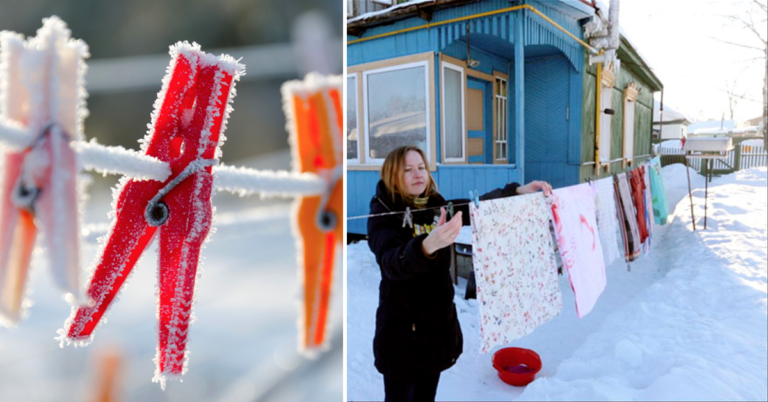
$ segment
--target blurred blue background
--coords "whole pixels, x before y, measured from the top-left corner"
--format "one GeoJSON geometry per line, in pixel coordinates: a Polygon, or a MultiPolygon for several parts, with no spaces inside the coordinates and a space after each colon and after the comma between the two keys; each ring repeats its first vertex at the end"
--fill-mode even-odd
{"type": "MultiPolygon", "coordinates": [[[[337,251],[331,318],[331,350],[309,360],[296,353],[299,289],[295,245],[290,222],[291,199],[242,198],[222,192],[212,198],[217,211],[213,227],[218,229],[203,251],[202,274],[196,289],[195,322],[191,327],[189,370],[181,383],[170,381],[165,391],[152,381],[156,341],[157,244],[149,246],[110,312],[107,321],[97,330],[93,343],[86,348],[60,347],[53,338],[69,314],[69,307],[53,286],[44,248],[35,248],[28,287],[28,299],[33,303],[18,328],[0,328],[0,401],[96,401],[105,386],[111,386],[112,401],[337,401],[342,399],[341,251],[337,251]],[[104,378],[109,361],[116,361],[115,383],[110,385],[104,378]]],[[[68,24],[74,38],[85,40],[90,49],[89,70],[86,76],[90,116],[85,121],[85,137],[106,145],[120,145],[137,151],[137,141],[145,135],[153,106],[170,58],[167,46],[183,40],[198,42],[206,53],[228,53],[246,65],[246,75],[239,81],[222,151],[222,163],[264,169],[291,169],[280,89],[282,83],[314,71],[329,74],[342,74],[343,3],[336,0],[266,0],[116,1],[0,0],[0,28],[33,37],[45,18],[56,14],[68,24]]],[[[87,279],[100,249],[96,240],[108,230],[113,187],[120,177],[86,173],[91,177],[84,219],[83,280],[87,279]]]]}

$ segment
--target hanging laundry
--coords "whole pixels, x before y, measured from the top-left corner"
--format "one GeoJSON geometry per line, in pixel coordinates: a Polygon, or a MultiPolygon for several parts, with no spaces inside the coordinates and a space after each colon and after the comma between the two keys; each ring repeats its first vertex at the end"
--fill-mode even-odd
{"type": "Polygon", "coordinates": [[[650,251],[653,234],[654,217],[653,212],[651,194],[651,189],[649,175],[649,165],[644,164],[642,169],[643,175],[643,183],[644,187],[643,191],[644,199],[645,221],[648,232],[648,236],[647,241],[644,243],[646,255],[650,251]]]}
{"type": "Polygon", "coordinates": [[[60,343],[89,344],[95,330],[131,273],[136,263],[156,234],[159,238],[158,345],[154,380],[164,386],[167,378],[179,378],[186,370],[188,355],[186,346],[194,297],[195,283],[202,245],[210,230],[212,215],[211,195],[213,183],[212,166],[216,163],[235,91],[234,84],[244,70],[243,66],[228,55],[215,56],[202,52],[196,43],[180,42],[170,47],[171,61],[155,106],[148,134],[142,142],[142,151],[169,164],[172,174],[166,181],[122,179],[116,192],[115,218],[88,286],[91,303],[73,309],[62,330],[58,330],[60,343]]]}
{"type": "Polygon", "coordinates": [[[625,257],[625,261],[630,262],[634,260],[639,256],[641,244],[636,215],[635,206],[630,190],[630,186],[627,177],[626,173],[620,173],[615,176],[615,186],[616,198],[619,202],[617,208],[620,223],[620,227],[624,245],[625,257]]]}
{"type": "Polygon", "coordinates": [[[640,167],[634,169],[629,172],[629,177],[631,196],[635,206],[635,214],[634,219],[636,220],[640,238],[639,237],[640,244],[644,243],[648,236],[648,231],[645,218],[644,195],[644,188],[643,169],[641,165],[640,167]]]}
{"type": "Polygon", "coordinates": [[[300,305],[299,334],[299,349],[306,354],[313,355],[318,351],[327,348],[328,314],[336,247],[340,246],[343,238],[343,198],[342,113],[341,98],[342,81],[340,76],[322,76],[318,74],[309,74],[304,81],[289,81],[282,86],[284,109],[287,117],[295,170],[300,173],[313,172],[326,181],[326,189],[323,195],[298,198],[294,216],[294,227],[300,271],[299,277],[303,279],[303,300],[300,305]]]}
{"type": "Polygon", "coordinates": [[[470,204],[470,213],[472,225],[473,261],[480,318],[481,353],[488,353],[493,346],[506,344],[532,332],[535,328],[558,315],[562,309],[562,299],[558,283],[554,249],[549,230],[549,208],[542,193],[481,201],[478,206],[470,204]]]}
{"type": "Polygon", "coordinates": [[[660,158],[661,157],[657,156],[651,160],[649,172],[650,177],[653,211],[655,223],[662,225],[666,224],[668,219],[668,207],[665,188],[663,182],[663,178],[661,173],[660,158]]]}
{"type": "Polygon", "coordinates": [[[580,319],[588,314],[593,308],[606,285],[605,265],[600,237],[596,223],[594,203],[595,191],[591,185],[585,183],[554,190],[551,210],[559,251],[568,274],[569,281],[574,292],[577,314],[580,319]]]}
{"type": "Polygon", "coordinates": [[[87,46],[83,41],[71,39],[71,33],[64,22],[55,16],[44,20],[36,36],[24,40],[22,35],[5,31],[0,34],[0,58],[4,67],[0,70],[0,145],[4,166],[0,187],[0,316],[10,325],[16,324],[23,313],[23,300],[32,252],[39,228],[44,240],[42,244],[47,255],[54,282],[70,302],[84,301],[80,281],[80,207],[83,201],[78,175],[78,158],[68,143],[83,139],[83,120],[88,113],[85,103],[86,94],[84,86],[85,60],[89,55],[87,46]]]}
{"type": "Polygon", "coordinates": [[[602,247],[605,266],[609,265],[620,256],[619,250],[622,246],[620,242],[619,224],[616,206],[617,202],[613,178],[607,177],[592,183],[596,193],[596,215],[598,230],[602,247]]]}

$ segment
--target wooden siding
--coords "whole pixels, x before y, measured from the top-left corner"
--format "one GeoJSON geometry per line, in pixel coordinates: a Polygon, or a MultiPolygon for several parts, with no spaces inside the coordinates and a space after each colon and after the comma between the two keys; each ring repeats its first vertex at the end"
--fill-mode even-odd
{"type": "MultiPolygon", "coordinates": [[[[610,156],[612,160],[622,157],[622,142],[623,92],[630,82],[636,82],[640,91],[635,107],[634,137],[634,163],[638,164],[646,161],[651,151],[653,94],[650,85],[641,79],[639,75],[622,66],[612,91],[612,104],[615,111],[611,121],[611,145],[610,156]]],[[[588,66],[588,61],[585,57],[584,64],[584,91],[583,98],[581,151],[582,163],[594,161],[594,135],[596,66],[588,66]]],[[[583,182],[588,178],[594,178],[594,164],[580,166],[579,181],[583,182]]],[[[623,170],[621,160],[611,164],[609,172],[602,168],[599,177],[605,177],[623,170]]],[[[605,136],[605,131],[600,133],[605,136]]]]}
{"type": "MultiPolygon", "coordinates": [[[[417,30],[379,39],[349,45],[347,51],[348,66],[428,51],[441,51],[455,41],[465,37],[467,23],[470,29],[470,34],[483,34],[499,38],[508,43],[515,43],[514,20],[516,15],[525,14],[524,45],[551,45],[563,52],[577,71],[581,70],[581,46],[566,35],[537,15],[529,12],[517,11],[511,13],[500,14],[438,26],[434,28],[417,30]]],[[[489,0],[441,10],[434,13],[431,22],[440,22],[462,17],[510,7],[509,1],[489,0]]],[[[578,37],[582,37],[581,27],[578,21],[541,1],[529,0],[524,2],[535,7],[565,29],[578,37]]],[[[367,30],[362,37],[368,37],[380,34],[425,25],[424,20],[414,17],[398,21],[391,24],[374,27],[367,30]]]]}

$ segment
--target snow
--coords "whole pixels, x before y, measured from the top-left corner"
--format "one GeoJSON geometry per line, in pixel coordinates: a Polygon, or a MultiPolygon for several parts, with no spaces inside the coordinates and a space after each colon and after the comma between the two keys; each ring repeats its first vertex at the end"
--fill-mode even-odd
{"type": "Polygon", "coordinates": [[[121,174],[135,179],[144,180],[148,179],[161,181],[165,181],[171,174],[170,166],[165,162],[153,157],[131,150],[126,149],[120,146],[104,146],[97,143],[94,137],[90,142],[81,142],[73,143],[73,147],[77,150],[84,168],[105,174],[121,174]]]}
{"type": "MultiPolygon", "coordinates": [[[[678,111],[666,104],[664,106],[663,120],[665,123],[671,121],[686,120],[690,124],[694,120],[683,113],[678,111]]],[[[653,122],[657,127],[660,120],[660,102],[654,99],[653,122]]]]}
{"type": "Polygon", "coordinates": [[[682,144],[681,140],[680,140],[674,139],[676,140],[667,140],[660,143],[660,147],[666,149],[678,149],[682,150],[682,144]]]}
{"type": "Polygon", "coordinates": [[[256,170],[243,167],[219,166],[214,169],[214,186],[220,189],[236,193],[242,196],[250,194],[260,193],[264,196],[280,196],[287,197],[297,195],[319,195],[325,191],[326,183],[320,176],[310,173],[300,173],[284,171],[256,170]]]}
{"type": "MultiPolygon", "coordinates": [[[[214,225],[218,230],[203,252],[205,260],[195,295],[195,321],[190,338],[192,352],[184,382],[170,382],[165,392],[151,382],[157,343],[156,293],[157,271],[157,241],[147,249],[121,293],[119,302],[113,304],[108,319],[98,330],[98,337],[86,348],[61,348],[53,338],[70,311],[69,306],[54,289],[45,252],[39,246],[34,253],[28,288],[35,292],[26,296],[35,302],[27,311],[28,315],[15,329],[0,329],[0,399],[4,401],[79,401],[91,399],[99,377],[97,355],[111,347],[117,347],[123,359],[117,392],[126,401],[252,401],[261,396],[268,400],[342,400],[341,293],[342,275],[335,275],[330,318],[337,331],[330,334],[332,349],[315,360],[307,360],[297,352],[296,307],[300,288],[296,272],[295,245],[290,226],[291,201],[244,198],[220,192],[212,200],[217,209],[214,225]]],[[[84,234],[88,232],[81,246],[86,261],[92,259],[98,250],[95,238],[109,230],[110,193],[93,193],[86,207],[84,234]]],[[[288,151],[279,154],[284,161],[290,160],[288,151]]],[[[272,164],[258,168],[286,168],[272,164]]],[[[341,262],[338,258],[335,270],[341,272],[341,262]]]]}
{"type": "Polygon", "coordinates": [[[706,121],[694,122],[689,125],[687,129],[689,134],[700,132],[715,131],[723,130],[726,132],[735,129],[736,125],[735,121],[731,120],[710,120],[706,121]]]}
{"type": "MultiPolygon", "coordinates": [[[[606,267],[607,285],[591,314],[580,320],[576,317],[573,294],[565,276],[559,278],[565,307],[560,316],[540,327],[531,334],[509,345],[533,349],[542,357],[543,366],[535,381],[525,387],[514,387],[501,382],[491,364],[492,353],[480,354],[477,301],[462,298],[467,281],[460,277],[455,299],[464,337],[464,352],[454,367],[442,373],[437,400],[764,400],[768,391],[768,338],[766,242],[767,197],[767,168],[755,168],[716,178],[709,185],[708,229],[704,230],[704,178],[690,169],[697,231],[693,232],[685,166],[675,163],[662,169],[670,210],[670,224],[663,226],[655,225],[652,251],[632,264],[629,272],[625,262],[618,261],[606,267]]],[[[348,400],[376,400],[383,397],[382,377],[373,366],[372,347],[380,274],[374,258],[364,241],[348,247],[348,362],[348,400]]]]}
{"type": "Polygon", "coordinates": [[[347,19],[347,23],[350,23],[358,21],[364,20],[380,15],[387,14],[397,9],[405,7],[423,3],[433,2],[436,0],[410,0],[379,11],[365,13],[360,15],[353,18],[347,19]]]}

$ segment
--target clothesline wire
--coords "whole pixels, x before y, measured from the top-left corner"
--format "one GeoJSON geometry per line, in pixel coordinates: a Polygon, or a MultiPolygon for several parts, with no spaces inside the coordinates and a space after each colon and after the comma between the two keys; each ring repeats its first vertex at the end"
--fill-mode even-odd
{"type": "MultiPolygon", "coordinates": [[[[451,204],[444,206],[433,207],[402,211],[393,211],[384,213],[364,215],[355,216],[346,218],[347,221],[361,219],[365,219],[373,217],[385,216],[402,214],[419,212],[447,207],[453,206],[453,207],[469,205],[475,201],[469,201],[471,202],[456,204],[451,204]]],[[[594,179],[588,178],[588,183],[595,182],[601,179],[594,179]]],[[[635,169],[636,167],[628,168],[630,167],[624,169],[621,173],[631,170],[635,169]]]]}
{"type": "MultiPolygon", "coordinates": [[[[444,206],[433,207],[402,211],[395,211],[383,213],[375,214],[364,215],[349,217],[345,218],[348,220],[364,219],[372,217],[384,216],[402,214],[409,213],[407,212],[413,213],[449,207],[449,205],[444,206]]],[[[469,205],[474,202],[466,202],[468,203],[450,204],[454,207],[469,205]]]]}

